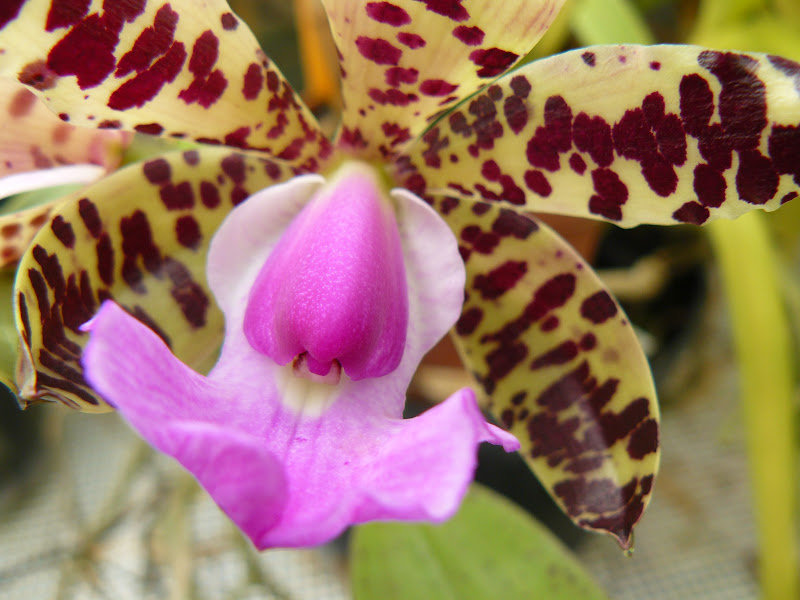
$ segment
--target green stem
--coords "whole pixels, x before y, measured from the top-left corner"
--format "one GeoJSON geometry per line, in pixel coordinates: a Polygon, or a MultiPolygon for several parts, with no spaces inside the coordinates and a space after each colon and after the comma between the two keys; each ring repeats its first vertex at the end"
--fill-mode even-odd
{"type": "Polygon", "coordinates": [[[797,497],[794,396],[790,326],[782,299],[777,259],[763,215],[753,212],[735,221],[716,221],[707,227],[721,268],[724,287],[726,291],[739,367],[756,525],[759,539],[759,574],[763,600],[781,600],[800,598],[796,536],[796,515],[797,497]]]}

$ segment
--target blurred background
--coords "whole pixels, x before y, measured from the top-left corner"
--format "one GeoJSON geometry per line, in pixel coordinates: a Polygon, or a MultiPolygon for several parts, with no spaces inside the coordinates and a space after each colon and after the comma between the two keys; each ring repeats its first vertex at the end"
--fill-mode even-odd
{"type": "MultiPolygon", "coordinates": [[[[651,360],[662,409],[662,466],[653,500],[636,532],[636,552],[626,557],[611,539],[579,530],[555,507],[519,458],[483,448],[477,480],[509,497],[562,540],[579,567],[612,599],[781,599],[762,577],[764,528],[790,528],[788,539],[797,546],[796,520],[770,523],[770,508],[758,499],[771,493],[753,485],[752,473],[764,467],[757,456],[770,440],[754,437],[749,417],[754,405],[767,414],[773,409],[768,387],[756,398],[742,398],[742,379],[748,375],[734,348],[745,325],[731,319],[737,280],[747,281],[747,264],[741,261],[739,276],[724,270],[724,234],[690,227],[620,229],[609,225],[566,218],[546,217],[594,266],[625,307],[651,360]]],[[[371,566],[353,566],[363,556],[352,549],[350,534],[321,549],[255,552],[190,478],[168,460],[149,451],[114,414],[84,415],[52,404],[20,411],[12,394],[0,396],[0,599],[247,599],[251,598],[308,599],[368,598],[362,580],[371,566]]],[[[693,43],[715,48],[776,53],[800,62],[800,3],[795,0],[568,0],[561,16],[529,58],[536,59],[571,48],[604,43],[693,43]]],[[[336,65],[303,54],[307,35],[298,35],[298,23],[326,45],[324,15],[314,1],[230,0],[231,7],[253,29],[268,54],[331,129],[336,126],[336,65]]],[[[769,255],[780,275],[778,289],[762,292],[779,297],[786,314],[780,327],[791,339],[793,376],[792,425],[796,424],[800,289],[800,203],[791,203],[776,213],[757,216],[756,229],[768,239],[769,255]]],[[[418,412],[467,380],[446,344],[435,351],[420,370],[411,391],[409,410],[418,412]]],[[[773,457],[790,493],[797,494],[796,436],[793,457],[773,457]]],[[[164,148],[143,138],[134,145],[133,158],[164,148]]],[[[529,597],[549,598],[531,581],[529,597]]],[[[414,564],[401,564],[412,580],[414,564]]],[[[390,530],[382,543],[393,544],[390,530]]],[[[496,598],[506,591],[498,582],[496,598]]]]}

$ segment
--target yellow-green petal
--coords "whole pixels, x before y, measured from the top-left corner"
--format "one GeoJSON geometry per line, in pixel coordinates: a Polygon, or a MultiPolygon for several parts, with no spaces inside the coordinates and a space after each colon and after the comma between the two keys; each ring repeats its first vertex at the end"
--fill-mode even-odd
{"type": "Polygon", "coordinates": [[[224,0],[209,0],[199,6],[193,0],[145,0],[110,2],[99,0],[63,2],[11,0],[11,5],[0,14],[0,75],[13,78],[35,90],[56,114],[70,123],[102,128],[128,129],[238,147],[259,149],[300,165],[318,154],[327,144],[314,119],[274,65],[266,57],[248,27],[234,15],[224,0]]]}
{"type": "Polygon", "coordinates": [[[435,205],[456,234],[467,269],[466,299],[461,317],[454,330],[454,338],[466,365],[488,395],[490,411],[522,442],[521,454],[556,501],[579,526],[611,533],[625,549],[632,544],[631,533],[649,500],[659,459],[659,412],[649,366],[627,317],[588,265],[565,241],[537,219],[493,203],[438,199],[435,205]]]}
{"type": "Polygon", "coordinates": [[[57,210],[20,261],[14,293],[22,350],[17,377],[23,404],[46,398],[88,411],[108,411],[108,407],[83,380],[80,356],[87,336],[79,327],[93,316],[102,301],[111,297],[161,336],[180,359],[198,369],[209,365],[223,337],[223,321],[206,284],[205,269],[207,246],[214,231],[232,207],[255,192],[292,175],[291,171],[267,160],[226,149],[207,148],[174,153],[129,166],[71,196],[57,210]]]}
{"type": "Polygon", "coordinates": [[[605,219],[628,227],[639,223],[672,224],[680,222],[699,224],[715,218],[733,218],[755,208],[773,210],[800,194],[800,64],[782,57],[714,51],[692,46],[597,46],[536,61],[511,73],[437,122],[408,152],[408,160],[400,162],[408,187],[419,193],[445,193],[468,198],[506,201],[532,210],[605,219]]]}
{"type": "Polygon", "coordinates": [[[395,0],[391,2],[365,2],[361,0],[323,0],[340,54],[342,72],[344,112],[339,142],[369,156],[392,155],[424,130],[431,117],[470,95],[507,70],[529,51],[548,29],[564,0],[458,0],[450,2],[427,0],[395,0]]]}

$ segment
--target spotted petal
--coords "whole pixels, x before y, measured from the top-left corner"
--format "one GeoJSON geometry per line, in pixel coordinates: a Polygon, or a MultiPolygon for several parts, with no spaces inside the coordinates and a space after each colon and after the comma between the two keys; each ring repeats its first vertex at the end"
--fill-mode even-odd
{"type": "Polygon", "coordinates": [[[405,175],[408,186],[418,192],[438,192],[479,199],[502,200],[533,210],[606,219],[627,227],[645,222],[658,224],[701,223],[714,218],[733,218],[755,207],[771,211],[800,194],[800,64],[779,57],[718,52],[690,46],[609,46],[578,50],[538,61],[509,74],[441,120],[409,152],[410,160],[405,175]]]}
{"type": "Polygon", "coordinates": [[[466,363],[491,399],[490,410],[522,443],[521,453],[560,506],[580,526],[612,533],[625,548],[630,547],[632,529],[648,503],[658,462],[658,407],[649,367],[626,316],[589,267],[572,248],[542,222],[494,204],[446,199],[436,205],[459,239],[467,271],[467,297],[461,317],[454,330],[454,338],[466,363]]]}
{"type": "Polygon", "coordinates": [[[24,347],[17,378],[23,401],[54,400],[88,411],[109,410],[83,379],[80,358],[86,336],[79,327],[92,316],[103,300],[112,298],[156,331],[178,357],[196,368],[210,366],[223,336],[222,318],[206,287],[205,269],[208,240],[230,209],[253,193],[291,175],[273,162],[224,150],[208,148],[167,155],[127,167],[67,199],[34,240],[20,263],[15,289],[18,327],[24,347]]]}
{"type": "Polygon", "coordinates": [[[339,50],[342,69],[344,110],[340,141],[369,154],[390,154],[418,135],[427,126],[429,118],[471,94],[505,71],[531,49],[549,27],[561,7],[563,0],[510,0],[502,2],[487,0],[395,0],[391,2],[364,2],[360,0],[323,0],[339,50]]]}
{"type": "MultiPolygon", "coordinates": [[[[123,145],[130,136],[122,132],[89,130],[71,126],[56,117],[32,93],[16,82],[0,79],[0,121],[0,199],[24,191],[71,182],[88,183],[119,164],[123,145]]],[[[16,262],[35,234],[46,220],[49,213],[60,198],[46,196],[41,202],[22,210],[4,205],[0,219],[0,268],[16,262]]]]}
{"type": "Polygon", "coordinates": [[[225,0],[208,0],[200,10],[192,0],[143,0],[120,2],[73,0],[50,2],[43,0],[10,0],[0,12],[0,75],[12,77],[36,90],[54,112],[70,123],[105,128],[125,128],[153,134],[164,134],[244,148],[257,148],[298,163],[319,153],[321,145],[327,144],[311,115],[295,95],[278,70],[269,62],[249,29],[231,12],[225,0]]]}

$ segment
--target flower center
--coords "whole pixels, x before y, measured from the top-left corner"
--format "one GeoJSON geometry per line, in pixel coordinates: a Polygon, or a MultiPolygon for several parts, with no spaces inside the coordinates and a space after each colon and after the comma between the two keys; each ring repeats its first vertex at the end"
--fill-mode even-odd
{"type": "Polygon", "coordinates": [[[304,352],[296,357],[292,363],[293,375],[296,377],[304,378],[316,383],[320,383],[336,385],[340,382],[342,366],[337,359],[329,363],[321,363],[317,361],[306,352],[304,352]]]}
{"type": "Polygon", "coordinates": [[[343,370],[352,381],[389,374],[399,366],[405,345],[408,325],[408,296],[402,247],[394,210],[373,168],[360,163],[345,163],[311,199],[286,230],[262,267],[251,290],[244,321],[245,334],[251,346],[283,366],[292,362],[294,375],[315,381],[337,384],[343,370]]]}

